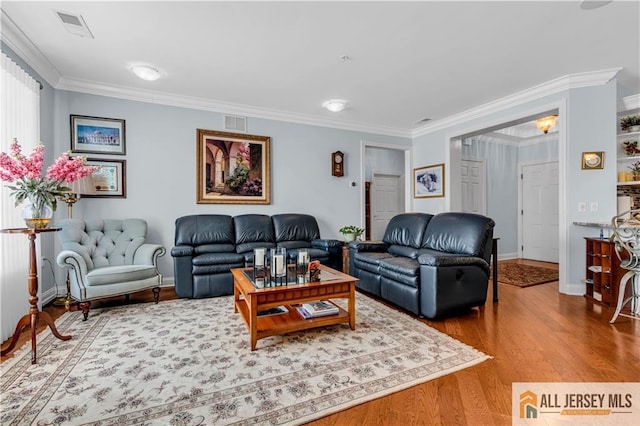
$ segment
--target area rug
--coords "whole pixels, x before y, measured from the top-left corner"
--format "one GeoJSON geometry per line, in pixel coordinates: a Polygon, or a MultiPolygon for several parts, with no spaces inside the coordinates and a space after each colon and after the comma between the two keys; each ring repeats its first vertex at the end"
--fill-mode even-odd
{"type": "Polygon", "coordinates": [[[2,413],[0,418],[3,425],[126,425],[133,424],[156,425],[301,424],[347,408],[480,363],[489,357],[409,316],[358,293],[356,330],[340,325],[272,337],[258,341],[257,351],[250,351],[248,332],[239,314],[233,314],[233,297],[192,300],[184,299],[91,311],[89,320],[83,323],[80,312],[66,313],[55,322],[60,333],[74,336],[68,341],[57,340],[46,330],[38,336],[38,365],[30,365],[30,344],[19,350],[14,357],[1,365],[2,413]]]}
{"type": "Polygon", "coordinates": [[[515,263],[511,262],[498,262],[498,282],[521,287],[525,287],[556,281],[559,279],[558,271],[552,269],[515,263]]]}

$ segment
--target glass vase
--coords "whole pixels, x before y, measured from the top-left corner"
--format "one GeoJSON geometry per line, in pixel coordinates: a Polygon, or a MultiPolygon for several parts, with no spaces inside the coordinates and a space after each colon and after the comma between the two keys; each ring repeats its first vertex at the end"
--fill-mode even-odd
{"type": "Polygon", "coordinates": [[[27,227],[31,229],[39,229],[46,228],[50,222],[53,216],[53,209],[49,206],[45,204],[35,202],[37,203],[29,203],[25,205],[22,211],[22,217],[24,220],[27,227]]]}

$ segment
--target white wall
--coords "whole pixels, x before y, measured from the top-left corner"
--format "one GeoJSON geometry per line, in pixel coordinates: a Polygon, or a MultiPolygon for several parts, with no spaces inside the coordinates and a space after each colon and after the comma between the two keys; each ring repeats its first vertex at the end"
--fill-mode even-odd
{"type": "MultiPolygon", "coordinates": [[[[223,116],[219,113],[145,103],[65,91],[56,91],[54,152],[60,152],[69,149],[70,134],[69,114],[126,119],[126,156],[88,155],[92,157],[126,159],[127,199],[112,198],[108,199],[84,198],[73,207],[74,218],[112,218],[141,217],[148,221],[149,227],[148,241],[163,244],[168,251],[173,247],[175,219],[183,215],[212,213],[235,215],[249,213],[271,214],[292,212],[312,214],[317,218],[322,237],[340,239],[339,228],[345,224],[361,222],[360,215],[360,145],[362,140],[407,147],[411,145],[410,139],[253,118],[248,118],[248,134],[271,136],[271,205],[213,204],[196,204],[196,128],[222,130],[223,116]],[[341,178],[331,176],[330,154],[337,150],[345,153],[345,176],[341,178]],[[357,181],[357,187],[349,187],[349,181],[357,181]]],[[[172,282],[173,262],[168,252],[159,263],[160,272],[167,278],[164,282],[172,282]]],[[[66,209],[59,209],[55,219],[66,218],[66,209]]],[[[56,243],[55,252],[60,250],[56,243]]]]}

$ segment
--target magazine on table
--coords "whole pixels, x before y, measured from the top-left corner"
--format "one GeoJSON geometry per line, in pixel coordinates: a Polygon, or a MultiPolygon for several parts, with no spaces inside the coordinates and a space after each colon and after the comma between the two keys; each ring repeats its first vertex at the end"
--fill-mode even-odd
{"type": "Polygon", "coordinates": [[[288,312],[288,310],[285,306],[281,305],[273,308],[261,311],[257,313],[257,317],[261,317],[275,315],[283,314],[288,312]]]}
{"type": "Polygon", "coordinates": [[[338,314],[339,310],[337,306],[327,301],[312,301],[314,302],[303,303],[298,309],[299,313],[305,318],[311,318],[332,315],[338,314]]]}

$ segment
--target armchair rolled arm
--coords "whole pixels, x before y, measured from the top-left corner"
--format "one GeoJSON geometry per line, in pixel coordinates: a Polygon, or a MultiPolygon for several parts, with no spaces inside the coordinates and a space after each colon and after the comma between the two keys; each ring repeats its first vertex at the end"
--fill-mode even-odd
{"type": "Polygon", "coordinates": [[[482,268],[488,275],[489,271],[489,264],[482,258],[473,256],[443,255],[442,256],[431,254],[422,254],[417,258],[420,265],[437,267],[456,266],[476,266],[482,268]]]}
{"type": "Polygon", "coordinates": [[[77,283],[80,287],[84,287],[84,282],[83,278],[88,272],[88,268],[84,258],[80,254],[70,250],[63,250],[58,255],[56,259],[58,265],[63,268],[69,268],[69,274],[72,275],[71,281],[77,283]]]}
{"type": "Polygon", "coordinates": [[[166,252],[165,248],[162,245],[145,243],[138,248],[134,254],[133,264],[138,265],[152,265],[157,266],[157,258],[164,255],[166,252]]]}
{"type": "Polygon", "coordinates": [[[350,251],[358,252],[386,252],[389,246],[388,244],[381,241],[352,241],[348,244],[350,251]]]}

